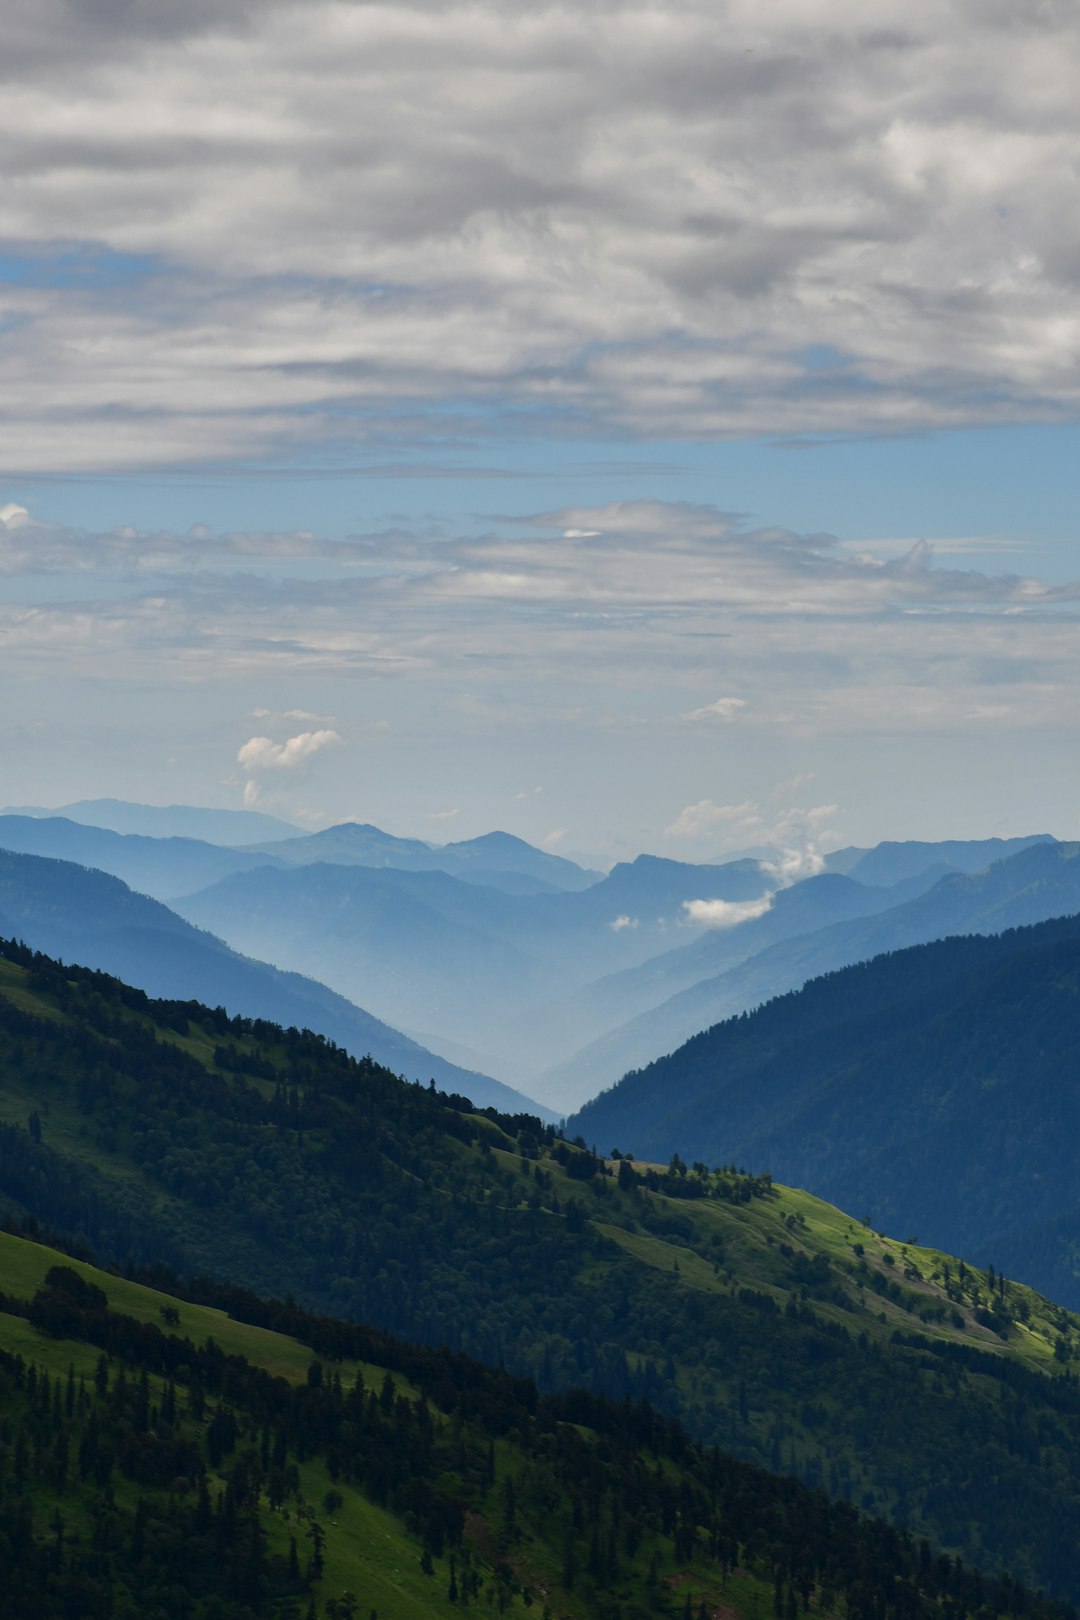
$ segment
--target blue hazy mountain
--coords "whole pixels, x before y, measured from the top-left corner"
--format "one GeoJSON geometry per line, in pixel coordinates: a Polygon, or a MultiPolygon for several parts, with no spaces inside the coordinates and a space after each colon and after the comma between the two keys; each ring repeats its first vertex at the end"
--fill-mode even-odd
{"type": "Polygon", "coordinates": [[[198,929],[159,902],[133,892],[117,878],[72,863],[0,850],[0,935],[17,938],[50,955],[108,971],[154,996],[198,1000],[213,1006],[223,1005],[230,1013],[263,1018],[324,1034],[358,1056],[368,1055],[406,1077],[462,1093],[478,1103],[510,1110],[538,1111],[532,1100],[488,1077],[464,1070],[431,1052],[319,982],[236,953],[218,939],[198,929]]]}
{"type": "MultiPolygon", "coordinates": [[[[870,890],[866,914],[770,943],[644,1010],[553,1065],[530,1082],[553,1106],[565,1108],[613,1084],[627,1071],[641,1067],[719,1021],[755,1007],[819,975],[897,949],[962,932],[991,933],[1080,910],[1080,863],[1071,857],[1076,847],[1041,838],[979,873],[954,873],[937,881],[926,892],[883,909],[874,897],[891,892],[870,890]]],[[[739,926],[731,943],[700,941],[692,949],[702,953],[742,949],[738,936],[752,929],[763,942],[774,923],[769,917],[739,926]]],[[[790,914],[787,907],[810,907],[812,879],[775,898],[774,911],[781,924],[790,914]]],[[[650,967],[654,977],[667,971],[663,959],[650,967]]],[[[926,874],[906,881],[919,885],[926,874]]],[[[906,884],[892,894],[906,894],[906,884]]]]}
{"type": "MultiPolygon", "coordinates": [[[[614,1143],[644,1159],[665,1160],[673,1153],[764,1170],[873,1219],[875,1225],[995,1266],[1051,1292],[1061,1303],[1080,1303],[1080,1195],[1075,1149],[1080,1138],[1080,1093],[1075,1082],[1080,1000],[1080,915],[984,936],[953,937],[876,957],[821,978],[744,1016],[718,1024],[588,1103],[567,1126],[608,1149],[614,1143]]],[[[981,884],[985,898],[1003,893],[1003,875],[1021,856],[992,869],[981,884]]],[[[1080,845],[1054,851],[1065,869],[1080,872],[1080,845]]],[[[1025,909],[1018,901],[1001,907],[990,902],[993,916],[1025,909]]]]}
{"type": "Polygon", "coordinates": [[[0,815],[0,848],[71,861],[112,874],[139,892],[167,902],[236,872],[281,862],[271,853],[256,853],[189,838],[125,834],[59,817],[32,817],[9,813],[0,815]]]}
{"type": "MultiPolygon", "coordinates": [[[[838,874],[824,873],[777,892],[768,911],[731,927],[695,930],[691,941],[633,966],[594,980],[557,1003],[543,1006],[521,1016],[517,1027],[521,1037],[528,1040],[539,1063],[554,1069],[583,1048],[706,979],[712,979],[780,941],[816,931],[828,925],[888,910],[934,884],[940,875],[936,868],[891,889],[868,887],[838,874]]],[[[572,1066],[567,1064],[568,1101],[579,1102],[583,1094],[576,1087],[572,1066]]]]}
{"type": "Polygon", "coordinates": [[[121,833],[164,838],[191,838],[227,846],[234,846],[295,837],[298,831],[295,825],[261,812],[248,810],[222,810],[184,805],[154,806],[107,798],[79,801],[52,809],[35,806],[5,806],[2,813],[34,817],[63,817],[72,821],[121,833]]]}
{"type": "Polygon", "coordinates": [[[571,861],[539,849],[514,835],[499,831],[444,845],[435,845],[415,839],[397,837],[371,825],[348,822],[311,834],[265,845],[277,857],[295,866],[326,863],[416,871],[442,871],[466,881],[502,889],[512,893],[534,893],[582,890],[599,881],[601,873],[585,870],[571,861]]]}
{"type": "Polygon", "coordinates": [[[861,883],[890,886],[916,877],[936,866],[942,875],[949,871],[973,873],[986,869],[989,865],[1018,853],[1035,843],[1055,841],[1049,833],[1006,839],[919,841],[884,841],[868,849],[849,847],[825,858],[827,869],[852,877],[861,883]]]}
{"type": "Polygon", "coordinates": [[[366,1004],[391,1023],[488,1052],[512,1065],[533,1059],[531,1042],[514,1030],[513,1017],[524,1008],[563,995],[585,980],[654,955],[673,939],[684,940],[697,931],[684,926],[683,902],[704,895],[732,900],[759,899],[768,881],[753,860],[710,869],[643,855],[582,890],[519,895],[471,882],[444,872],[317,864],[286,869],[264,868],[230,876],[176,905],[185,917],[225,939],[238,951],[268,954],[278,965],[313,975],[353,999],[362,991],[366,1004]]]}

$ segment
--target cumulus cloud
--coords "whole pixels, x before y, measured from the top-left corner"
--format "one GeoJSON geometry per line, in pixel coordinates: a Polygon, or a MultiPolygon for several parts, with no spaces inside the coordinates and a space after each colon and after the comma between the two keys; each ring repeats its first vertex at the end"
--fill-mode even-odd
{"type": "Polygon", "coordinates": [[[758,899],[736,902],[719,899],[712,900],[696,899],[683,902],[683,909],[689,921],[709,929],[728,929],[765,915],[772,907],[774,896],[770,893],[758,899]]]}
{"type": "Polygon", "coordinates": [[[334,730],[323,729],[312,732],[301,732],[281,743],[264,736],[254,736],[242,745],[237,754],[237,761],[248,773],[295,769],[306,762],[323,749],[341,742],[339,734],[334,730]]]}
{"type": "Polygon", "coordinates": [[[262,789],[262,777],[267,774],[297,771],[324,749],[340,744],[341,739],[338,733],[330,728],[314,731],[301,732],[280,743],[266,736],[253,736],[238,749],[236,759],[249,778],[244,787],[243,801],[245,808],[253,808],[260,798],[262,789]]]}
{"type": "Polygon", "coordinates": [[[617,933],[638,928],[639,924],[639,919],[628,914],[621,914],[609,922],[607,926],[612,932],[617,933]]]}
{"type": "Polygon", "coordinates": [[[444,401],[455,399],[471,433],[491,427],[493,406],[521,405],[537,423],[676,436],[885,431],[1072,413],[1080,397],[1080,253],[1072,191],[1080,118],[1071,69],[1080,46],[1076,8],[961,0],[947,8],[898,0],[757,6],[735,0],[722,11],[688,0],[656,6],[606,0],[579,11],[547,0],[489,8],[427,0],[399,7],[282,0],[272,6],[23,4],[0,106],[6,173],[0,232],[23,269],[4,288],[0,418],[10,467],[55,469],[318,457],[325,448],[445,435],[444,401]]]}

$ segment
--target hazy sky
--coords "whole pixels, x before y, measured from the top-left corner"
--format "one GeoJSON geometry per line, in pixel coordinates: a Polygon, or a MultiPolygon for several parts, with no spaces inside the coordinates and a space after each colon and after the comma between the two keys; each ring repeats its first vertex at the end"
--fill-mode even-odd
{"type": "Polygon", "coordinates": [[[8,0],[0,75],[0,627],[2,800],[51,803],[94,795],[263,807],[309,823],[354,816],[439,840],[502,826],[557,849],[617,855],[644,847],[697,859],[756,842],[1051,831],[1080,836],[1077,484],[1080,450],[1080,17],[1072,0],[791,0],[653,4],[229,3],[225,0],[8,0]]]}

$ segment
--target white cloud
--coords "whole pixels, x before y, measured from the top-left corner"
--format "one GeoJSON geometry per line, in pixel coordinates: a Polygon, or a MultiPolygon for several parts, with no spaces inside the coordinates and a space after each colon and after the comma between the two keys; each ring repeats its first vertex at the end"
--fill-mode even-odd
{"type": "Polygon", "coordinates": [[[455,819],[460,813],[460,807],[456,807],[448,809],[428,813],[428,819],[436,821],[447,821],[455,819]]]}
{"type": "Polygon", "coordinates": [[[568,834],[569,829],[565,827],[560,827],[550,831],[540,839],[540,847],[547,851],[551,851],[564,841],[568,834]]]}
{"type": "Polygon", "coordinates": [[[315,754],[330,746],[340,744],[341,739],[337,731],[322,729],[317,731],[299,733],[279,744],[266,736],[254,736],[243,744],[236,755],[237,762],[250,774],[281,770],[293,770],[310,760],[315,754]]]}
{"type": "MultiPolygon", "coordinates": [[[[772,846],[776,852],[759,863],[762,871],[780,889],[821,872],[825,864],[824,851],[841,842],[829,824],[836,818],[839,806],[832,804],[807,808],[793,807],[780,812],[752,800],[733,805],[719,805],[711,800],[703,800],[687,806],[667,829],[667,836],[696,840],[710,839],[714,849],[733,851],[748,844],[772,846]]],[[[705,921],[705,913],[691,912],[693,920],[705,921]]],[[[692,906],[715,903],[693,901],[692,906]]],[[[728,926],[723,921],[710,926],[728,926]]],[[[745,919],[735,914],[735,922],[745,919]]]]}
{"type": "Polygon", "coordinates": [[[733,697],[722,697],[709,704],[691,711],[685,716],[686,720],[694,722],[716,719],[731,722],[746,705],[745,700],[733,697]]]}
{"type": "Polygon", "coordinates": [[[614,933],[637,929],[639,925],[639,919],[626,914],[621,914],[609,922],[607,926],[614,933]]]}
{"type": "Polygon", "coordinates": [[[683,909],[689,921],[709,929],[728,929],[765,915],[771,908],[774,896],[770,893],[756,900],[738,901],[695,899],[683,902],[683,909]]]}

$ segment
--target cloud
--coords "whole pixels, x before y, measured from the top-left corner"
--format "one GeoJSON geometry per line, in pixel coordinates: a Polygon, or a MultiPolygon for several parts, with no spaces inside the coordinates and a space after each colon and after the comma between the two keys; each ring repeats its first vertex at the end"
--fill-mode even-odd
{"type": "Polygon", "coordinates": [[[718,698],[712,703],[691,711],[684,718],[692,722],[717,719],[725,721],[732,721],[746,705],[745,700],[732,697],[718,698]]]}
{"type": "Polygon", "coordinates": [[[627,914],[621,914],[609,922],[607,926],[613,932],[617,933],[638,928],[640,920],[627,914]]]}
{"type": "Polygon", "coordinates": [[[460,807],[456,807],[448,809],[428,813],[428,819],[438,821],[448,821],[456,818],[460,813],[460,807]]]}
{"type": "Polygon", "coordinates": [[[344,447],[445,441],[448,401],[465,436],[502,434],[509,409],[538,427],[666,436],[891,432],[1073,414],[1079,398],[1080,246],[1072,194],[1080,115],[1069,70],[1080,46],[1076,8],[962,0],[948,7],[879,0],[871,16],[853,0],[726,6],[723,17],[692,0],[657,7],[603,0],[577,11],[549,0],[490,8],[428,0],[397,7],[286,0],[271,5],[80,6],[23,3],[0,106],[7,178],[0,225],[12,266],[0,302],[5,334],[0,417],[9,467],[52,471],[267,460],[322,465],[344,447]]]}
{"type": "Polygon", "coordinates": [[[689,921],[709,929],[728,929],[763,916],[772,908],[774,895],[770,893],[756,900],[738,901],[695,899],[683,902],[683,909],[689,921]]]}
{"type": "MultiPolygon", "coordinates": [[[[807,804],[797,782],[770,793],[769,783],[816,765],[831,794],[853,795],[825,766],[822,754],[864,738],[976,740],[1044,736],[1053,747],[1073,730],[1080,586],[937,561],[932,546],[871,555],[827,535],[756,524],[714,505],[651,500],[568,507],[489,519],[483,528],[358,533],[339,540],[157,533],[122,527],[101,534],[26,521],[0,531],[0,657],[8,677],[42,688],[91,682],[115,705],[121,693],[174,691],[194,706],[225,680],[236,693],[238,711],[266,710],[249,728],[279,749],[290,736],[335,730],[341,713],[397,759],[408,745],[431,747],[432,726],[458,753],[508,751],[515,780],[539,784],[550,761],[613,772],[609,822],[619,817],[615,780],[625,796],[643,758],[662,760],[645,788],[650,820],[633,837],[699,841],[701,859],[752,845],[803,850],[804,837],[781,835],[784,806],[807,804]],[[703,693],[746,704],[730,725],[720,713],[674,727],[671,716],[699,712],[703,693]]],[[[465,782],[445,780],[446,803],[464,802],[465,782]]],[[[216,748],[235,749],[215,708],[216,748]]],[[[270,766],[257,779],[289,782],[289,772],[270,766]]]]}
{"type": "Polygon", "coordinates": [[[317,753],[328,747],[342,743],[339,734],[334,730],[322,729],[316,731],[299,733],[279,744],[266,736],[254,736],[242,745],[237,754],[237,762],[250,774],[282,770],[293,770],[307,762],[317,753]]]}
{"type": "Polygon", "coordinates": [[[550,851],[567,838],[569,829],[565,827],[560,827],[548,832],[540,841],[540,847],[545,850],[550,851]]]}
{"type": "MultiPolygon", "coordinates": [[[[825,863],[824,851],[840,841],[829,825],[838,814],[838,805],[830,804],[807,808],[793,807],[780,811],[752,800],[732,805],[720,805],[704,799],[686,807],[666,831],[667,836],[698,840],[708,838],[723,850],[736,850],[747,844],[773,846],[775,853],[758,862],[762,871],[779,890],[823,871],[825,863]]],[[[694,920],[705,920],[705,914],[692,913],[694,920]]],[[[725,922],[711,926],[728,926],[725,922]]],[[[737,915],[735,921],[745,920],[737,915]]]]}
{"type": "Polygon", "coordinates": [[[543,790],[542,786],[537,786],[532,788],[520,791],[514,796],[518,800],[524,800],[542,794],[543,790]]]}
{"type": "Polygon", "coordinates": [[[742,840],[759,832],[764,824],[758,806],[750,801],[732,805],[719,805],[709,799],[704,799],[685,807],[666,831],[666,836],[678,838],[697,838],[722,830],[742,840]]]}

